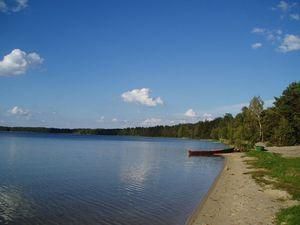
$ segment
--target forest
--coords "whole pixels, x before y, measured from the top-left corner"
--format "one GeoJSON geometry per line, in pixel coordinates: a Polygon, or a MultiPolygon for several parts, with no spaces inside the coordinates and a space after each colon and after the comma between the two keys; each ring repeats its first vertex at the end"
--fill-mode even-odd
{"type": "Polygon", "coordinates": [[[0,131],[36,132],[51,133],[65,133],[87,135],[125,135],[140,136],[163,137],[191,138],[198,139],[210,139],[219,140],[237,147],[243,150],[251,147],[258,142],[263,142],[269,145],[284,146],[300,144],[300,82],[293,82],[283,91],[281,96],[275,97],[273,106],[268,108],[264,108],[264,102],[259,95],[252,98],[248,107],[243,107],[240,113],[234,116],[228,113],[223,116],[210,121],[202,121],[192,124],[180,124],[172,126],[141,127],[118,129],[66,129],[37,127],[12,127],[0,126],[0,131]]]}

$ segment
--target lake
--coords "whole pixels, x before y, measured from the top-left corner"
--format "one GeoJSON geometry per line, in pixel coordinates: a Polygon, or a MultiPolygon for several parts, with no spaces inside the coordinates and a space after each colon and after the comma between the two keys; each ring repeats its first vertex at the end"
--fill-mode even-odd
{"type": "Polygon", "coordinates": [[[37,224],[50,225],[65,224],[136,225],[183,225],[205,195],[222,168],[224,163],[222,157],[187,157],[187,149],[209,149],[226,147],[225,145],[215,142],[184,139],[113,136],[87,136],[56,134],[10,133],[0,132],[0,224],[33,225],[37,224]]]}

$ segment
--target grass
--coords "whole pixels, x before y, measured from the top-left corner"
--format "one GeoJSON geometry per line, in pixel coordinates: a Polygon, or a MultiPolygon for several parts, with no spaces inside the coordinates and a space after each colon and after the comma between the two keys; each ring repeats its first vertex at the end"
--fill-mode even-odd
{"type": "MultiPolygon", "coordinates": [[[[255,151],[251,151],[246,154],[255,159],[247,162],[259,170],[252,172],[252,176],[257,182],[265,184],[270,184],[279,189],[285,190],[291,195],[294,200],[300,200],[300,157],[296,158],[285,158],[277,154],[266,152],[255,151]]],[[[277,216],[277,224],[294,225],[300,225],[300,205],[287,208],[280,211],[277,216]]]]}
{"type": "Polygon", "coordinates": [[[291,207],[281,210],[277,215],[277,223],[280,224],[295,225],[299,225],[300,223],[300,205],[295,206],[291,207]]]}

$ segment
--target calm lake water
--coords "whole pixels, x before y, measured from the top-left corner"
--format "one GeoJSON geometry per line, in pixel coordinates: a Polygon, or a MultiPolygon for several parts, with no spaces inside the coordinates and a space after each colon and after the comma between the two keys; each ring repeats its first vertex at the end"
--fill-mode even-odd
{"type": "Polygon", "coordinates": [[[202,141],[166,138],[121,137],[117,136],[87,136],[17,133],[0,133],[0,224],[32,225],[39,224],[65,224],[133,225],[183,225],[188,217],[197,206],[207,192],[223,165],[223,159],[218,157],[187,157],[187,149],[212,148],[225,147],[220,143],[202,141]]]}

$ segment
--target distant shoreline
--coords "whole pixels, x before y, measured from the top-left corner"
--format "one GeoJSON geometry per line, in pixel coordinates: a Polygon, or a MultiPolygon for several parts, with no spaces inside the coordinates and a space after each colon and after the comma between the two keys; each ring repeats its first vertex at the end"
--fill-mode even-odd
{"type": "MultiPolygon", "coordinates": [[[[222,143],[226,145],[229,145],[220,140],[208,138],[196,138],[187,137],[165,136],[149,136],[141,135],[121,134],[114,132],[117,130],[123,130],[118,128],[116,129],[110,129],[94,128],[96,129],[88,128],[76,128],[72,129],[66,128],[56,128],[34,127],[6,127],[0,126],[0,132],[17,133],[48,134],[64,134],[68,135],[89,136],[126,136],[139,137],[160,138],[173,138],[180,139],[197,140],[208,141],[222,143]],[[103,132],[95,133],[81,133],[76,131],[81,131],[83,130],[89,130],[94,131],[98,130],[102,131],[103,129],[103,132]],[[111,134],[106,131],[112,131],[112,133],[111,134]],[[10,129],[5,129],[8,128],[10,129]]],[[[132,129],[130,128],[123,128],[126,129],[132,129]]]]}

